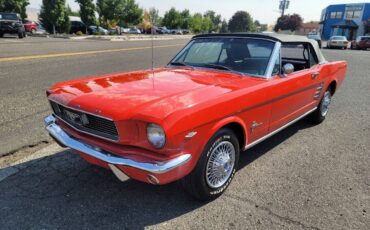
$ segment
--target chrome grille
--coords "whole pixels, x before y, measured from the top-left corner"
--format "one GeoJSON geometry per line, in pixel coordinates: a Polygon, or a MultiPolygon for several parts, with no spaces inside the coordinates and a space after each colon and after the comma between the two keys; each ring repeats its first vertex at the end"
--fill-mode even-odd
{"type": "Polygon", "coordinates": [[[65,122],[76,129],[85,133],[111,140],[118,141],[118,132],[116,127],[113,121],[93,115],[86,113],[73,109],[66,107],[52,101],[50,103],[55,115],[57,116],[65,122]]]}

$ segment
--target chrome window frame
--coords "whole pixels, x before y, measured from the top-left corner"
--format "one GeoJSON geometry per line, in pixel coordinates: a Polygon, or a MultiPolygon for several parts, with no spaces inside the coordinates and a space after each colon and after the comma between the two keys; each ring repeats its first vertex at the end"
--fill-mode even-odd
{"type": "Polygon", "coordinates": [[[279,58],[280,60],[279,59],[280,69],[280,73],[281,71],[281,46],[282,46],[281,42],[275,41],[275,46],[269,61],[265,75],[266,78],[272,78],[273,70],[277,59],[279,58]]]}

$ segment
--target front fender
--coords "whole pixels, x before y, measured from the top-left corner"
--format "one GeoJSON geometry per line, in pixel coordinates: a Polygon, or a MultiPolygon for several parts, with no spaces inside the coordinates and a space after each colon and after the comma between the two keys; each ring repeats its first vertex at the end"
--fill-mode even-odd
{"type": "MultiPolygon", "coordinates": [[[[219,130],[224,127],[235,123],[241,126],[243,130],[244,142],[245,143],[247,143],[248,135],[246,131],[247,129],[245,124],[243,120],[239,117],[235,115],[229,117],[227,117],[220,120],[213,124],[211,128],[207,134],[206,135],[206,136],[208,140],[219,130]]],[[[244,146],[240,146],[241,149],[245,147],[244,146]]]]}

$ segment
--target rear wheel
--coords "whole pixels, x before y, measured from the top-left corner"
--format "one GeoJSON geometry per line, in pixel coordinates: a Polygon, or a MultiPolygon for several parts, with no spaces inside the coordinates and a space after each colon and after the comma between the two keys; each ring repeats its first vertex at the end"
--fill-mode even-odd
{"type": "Polygon", "coordinates": [[[36,33],[36,29],[34,27],[31,31],[31,34],[35,34],[36,33]]]}
{"type": "Polygon", "coordinates": [[[324,94],[324,95],[321,100],[316,111],[313,112],[310,117],[311,121],[315,124],[319,124],[323,122],[325,119],[328,113],[332,97],[332,93],[330,89],[328,89],[324,94]]]}
{"type": "Polygon", "coordinates": [[[236,171],[239,159],[239,143],[237,138],[232,130],[225,128],[218,131],[210,140],[207,144],[196,166],[192,172],[181,181],[184,187],[191,195],[200,200],[207,201],[215,199],[223,193],[229,185],[233,178],[236,171]]]}

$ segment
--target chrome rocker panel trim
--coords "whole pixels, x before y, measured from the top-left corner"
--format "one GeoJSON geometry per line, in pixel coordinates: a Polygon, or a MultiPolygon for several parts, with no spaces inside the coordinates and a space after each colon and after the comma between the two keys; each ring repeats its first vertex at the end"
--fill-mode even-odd
{"type": "Polygon", "coordinates": [[[66,146],[70,148],[84,153],[98,159],[103,161],[111,165],[122,166],[127,166],[135,168],[146,171],[151,173],[160,174],[165,173],[182,165],[189,161],[191,158],[191,154],[184,154],[168,161],[152,163],[135,161],[131,159],[121,157],[113,156],[109,153],[102,150],[100,148],[94,147],[70,136],[64,131],[55,123],[56,119],[53,115],[48,115],[50,116],[45,117],[44,122],[47,130],[52,137],[56,139],[59,144],[66,146]]]}

